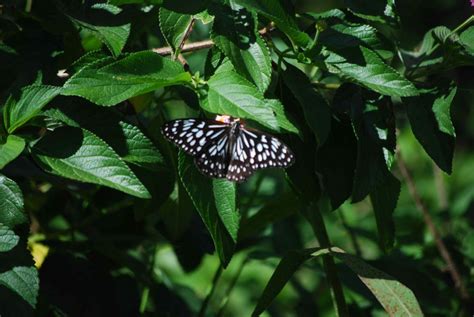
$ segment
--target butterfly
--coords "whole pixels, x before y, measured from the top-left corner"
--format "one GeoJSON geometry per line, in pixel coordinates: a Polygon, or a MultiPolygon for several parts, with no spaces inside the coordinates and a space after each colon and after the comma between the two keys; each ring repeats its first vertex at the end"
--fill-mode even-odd
{"type": "Polygon", "coordinates": [[[273,167],[287,168],[294,163],[295,157],[289,147],[276,138],[272,136],[253,129],[246,128],[239,118],[224,115],[216,116],[215,120],[209,119],[179,119],[167,122],[162,127],[162,132],[165,137],[187,153],[194,157],[195,164],[200,172],[207,176],[218,178],[225,178],[231,181],[242,182],[259,169],[273,167]]]}

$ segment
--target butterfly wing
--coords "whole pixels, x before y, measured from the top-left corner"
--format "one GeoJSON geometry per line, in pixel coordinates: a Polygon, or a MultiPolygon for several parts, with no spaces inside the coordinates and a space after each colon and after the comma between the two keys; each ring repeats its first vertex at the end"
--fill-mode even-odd
{"type": "Polygon", "coordinates": [[[197,119],[192,118],[190,119],[179,119],[167,122],[162,127],[162,132],[164,136],[190,155],[195,156],[201,152],[214,140],[221,136],[226,132],[228,125],[216,121],[197,119]]]}
{"type": "Polygon", "coordinates": [[[195,163],[197,167],[200,172],[207,176],[218,178],[225,178],[228,170],[229,156],[230,137],[228,133],[224,133],[213,140],[212,139],[206,148],[198,154],[195,158],[195,163]]]}
{"type": "Polygon", "coordinates": [[[295,158],[290,148],[283,143],[278,139],[272,136],[256,131],[250,131],[242,127],[235,143],[232,153],[232,157],[228,168],[227,179],[242,182],[251,175],[255,170],[264,168],[275,167],[281,167],[285,168],[291,166],[294,162],[295,158]]]}

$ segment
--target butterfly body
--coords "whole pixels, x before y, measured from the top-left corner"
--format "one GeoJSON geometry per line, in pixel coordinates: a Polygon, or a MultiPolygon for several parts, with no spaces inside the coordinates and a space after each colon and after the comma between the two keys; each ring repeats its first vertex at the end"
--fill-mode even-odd
{"type": "Polygon", "coordinates": [[[294,156],[289,148],[278,139],[262,132],[246,128],[239,119],[223,116],[217,116],[216,120],[202,119],[179,119],[165,123],[162,128],[163,135],[193,157],[197,168],[205,175],[217,178],[226,178],[232,181],[241,182],[248,178],[255,170],[270,167],[289,167],[294,161],[294,156]]]}

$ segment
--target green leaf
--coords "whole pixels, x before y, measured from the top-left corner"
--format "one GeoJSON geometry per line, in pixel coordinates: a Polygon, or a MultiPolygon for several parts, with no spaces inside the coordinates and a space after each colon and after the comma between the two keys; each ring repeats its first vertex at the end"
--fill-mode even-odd
{"type": "Polygon", "coordinates": [[[113,149],[97,136],[87,130],[71,127],[62,127],[56,129],[52,132],[47,134],[36,143],[32,148],[32,153],[37,161],[40,162],[45,170],[58,175],[75,180],[107,186],[140,198],[150,198],[150,194],[128,166],[124,163],[113,149]]]}
{"type": "Polygon", "coordinates": [[[309,259],[320,249],[318,247],[313,249],[297,250],[288,252],[282,259],[273,273],[262,294],[260,297],[254,310],[251,316],[259,316],[271,303],[302,264],[309,259]]]}
{"type": "Polygon", "coordinates": [[[474,55],[474,26],[471,26],[465,30],[459,35],[460,41],[470,54],[474,55]]]}
{"type": "MultiPolygon", "coordinates": [[[[213,181],[198,172],[194,165],[193,159],[189,156],[180,151],[178,159],[178,170],[181,181],[199,213],[211,236],[216,250],[223,266],[227,266],[234,252],[235,244],[232,238],[222,220],[222,218],[227,218],[220,216],[217,207],[217,202],[215,202],[213,181]]],[[[234,215],[228,218],[234,221],[234,215]]],[[[223,206],[220,206],[221,210],[223,210],[223,206]]],[[[219,188],[217,191],[223,190],[219,188]]]]}
{"type": "Polygon", "coordinates": [[[387,252],[393,248],[395,241],[395,226],[393,218],[393,214],[397,204],[401,189],[401,185],[399,180],[391,174],[387,174],[383,183],[375,187],[370,194],[370,197],[374,211],[378,231],[379,243],[383,249],[387,252]]]}
{"type": "Polygon", "coordinates": [[[214,198],[216,208],[222,222],[226,228],[234,243],[238,242],[237,241],[237,235],[239,230],[240,220],[240,215],[236,207],[236,184],[225,179],[215,179],[212,181],[214,198]]]}
{"type": "Polygon", "coordinates": [[[18,186],[15,182],[4,176],[0,174],[0,223],[10,228],[12,228],[20,224],[26,223],[28,219],[24,211],[23,196],[18,186]]]}
{"type": "Polygon", "coordinates": [[[323,98],[312,86],[307,76],[297,68],[287,63],[287,69],[282,73],[282,77],[286,85],[291,91],[302,107],[305,119],[309,127],[314,134],[318,143],[320,147],[326,140],[331,128],[331,112],[327,103],[323,98]]]}
{"type": "Polygon", "coordinates": [[[159,13],[160,28],[163,35],[165,39],[172,49],[175,59],[179,53],[179,47],[190,28],[193,19],[192,15],[183,14],[168,10],[162,7],[159,13]]]}
{"type": "Polygon", "coordinates": [[[61,88],[52,86],[40,85],[33,85],[22,88],[19,96],[10,96],[6,102],[4,110],[4,122],[9,134],[13,132],[39,113],[43,107],[47,104],[56,96],[61,92],[61,88]]]}
{"type": "Polygon", "coordinates": [[[369,289],[390,316],[424,316],[413,292],[407,287],[398,281],[393,277],[371,266],[357,257],[346,253],[342,250],[337,248],[331,248],[331,254],[346,264],[353,272],[357,274],[360,279],[369,289]]]}
{"type": "Polygon", "coordinates": [[[37,299],[39,287],[39,283],[38,272],[35,267],[30,267],[18,266],[20,267],[15,267],[11,270],[1,273],[0,274],[0,284],[8,288],[13,291],[19,295],[29,304],[35,308],[37,299]]]}
{"type": "Polygon", "coordinates": [[[278,28],[282,31],[297,45],[305,49],[311,42],[311,39],[308,34],[300,31],[294,17],[294,9],[283,5],[280,0],[236,0],[235,2],[243,6],[251,12],[257,12],[276,24],[278,28]]]}
{"type": "Polygon", "coordinates": [[[105,141],[124,161],[145,167],[154,168],[158,165],[163,165],[164,161],[161,154],[149,138],[136,126],[126,121],[118,112],[100,107],[95,107],[88,105],[74,103],[49,109],[42,114],[61,121],[70,126],[83,128],[90,131],[105,141]]]}
{"type": "Polygon", "coordinates": [[[383,95],[403,97],[419,95],[415,86],[394,69],[384,63],[382,59],[372,50],[361,45],[359,48],[349,48],[334,52],[329,52],[329,56],[326,60],[327,67],[331,71],[339,74],[343,77],[360,84],[383,95]]]}
{"type": "Polygon", "coordinates": [[[9,163],[19,156],[22,152],[25,146],[25,140],[19,136],[13,135],[8,135],[4,143],[0,143],[0,169],[2,169],[9,163]]]}
{"type": "MultiPolygon", "coordinates": [[[[110,51],[115,57],[119,56],[123,49],[125,45],[130,34],[131,27],[131,23],[121,25],[107,26],[95,25],[78,20],[71,17],[70,18],[78,27],[86,29],[93,33],[103,44],[105,44],[110,51]]],[[[110,4],[97,4],[92,7],[98,9],[103,9],[114,15],[118,14],[123,10],[110,4]]]]}
{"type": "Polygon", "coordinates": [[[265,99],[262,93],[253,85],[245,79],[233,71],[218,72],[210,78],[208,82],[208,93],[201,103],[202,108],[210,112],[225,114],[236,117],[250,119],[255,121],[275,131],[280,131],[280,127],[290,132],[297,132],[297,130],[288,120],[284,114],[283,107],[279,101],[265,99]]]}
{"type": "Polygon", "coordinates": [[[91,64],[83,68],[69,79],[64,85],[62,93],[64,95],[79,96],[97,104],[105,106],[111,106],[135,96],[143,94],[165,86],[190,83],[192,78],[189,73],[183,71],[182,65],[177,62],[166,59],[153,52],[147,51],[133,53],[115,62],[110,63],[108,58],[106,64],[100,62],[91,64]]]}
{"type": "Polygon", "coordinates": [[[271,80],[272,71],[270,53],[265,43],[255,29],[255,20],[252,14],[244,9],[233,10],[225,6],[220,6],[218,11],[216,12],[211,37],[217,46],[230,60],[238,73],[255,84],[261,92],[265,92],[271,80]]]}
{"type": "Polygon", "coordinates": [[[0,223],[0,252],[4,252],[8,251],[12,249],[17,245],[19,241],[19,237],[11,230],[6,226],[0,223]]]}
{"type": "Polygon", "coordinates": [[[456,93],[456,86],[451,86],[450,88],[426,93],[418,97],[404,99],[407,106],[407,113],[413,133],[428,154],[442,170],[449,174],[452,172],[452,162],[454,150],[455,132],[451,121],[450,112],[450,108],[454,97],[456,93]]]}

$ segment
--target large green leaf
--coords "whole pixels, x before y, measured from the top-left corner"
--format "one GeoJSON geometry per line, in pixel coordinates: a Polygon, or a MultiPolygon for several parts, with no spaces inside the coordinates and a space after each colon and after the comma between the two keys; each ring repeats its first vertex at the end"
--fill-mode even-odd
{"type": "Polygon", "coordinates": [[[149,138],[136,126],[128,122],[119,113],[112,110],[78,103],[80,104],[70,104],[49,109],[42,114],[61,121],[70,126],[83,128],[92,132],[102,139],[113,148],[116,153],[126,162],[152,168],[164,164],[163,158],[161,154],[149,138]]]}
{"type": "Polygon", "coordinates": [[[225,179],[214,179],[212,183],[213,187],[213,192],[217,210],[221,220],[235,243],[237,242],[237,235],[239,230],[240,220],[240,215],[236,208],[236,184],[225,179]]]}
{"type": "Polygon", "coordinates": [[[98,184],[110,187],[140,198],[150,198],[150,194],[128,166],[124,162],[110,146],[97,136],[87,130],[73,127],[62,127],[56,129],[52,132],[47,134],[36,143],[32,148],[32,153],[37,161],[40,162],[44,169],[55,174],[68,178],[80,181],[98,184]]]}
{"type": "Polygon", "coordinates": [[[282,30],[295,44],[305,49],[311,42],[311,39],[308,34],[300,31],[294,17],[294,10],[287,5],[283,5],[280,0],[236,0],[235,2],[245,7],[251,12],[256,12],[264,16],[271,21],[275,22],[278,28],[282,30]]]}
{"type": "Polygon", "coordinates": [[[191,77],[189,73],[184,72],[181,64],[162,57],[157,54],[150,51],[139,52],[133,53],[115,62],[110,62],[109,58],[104,66],[104,62],[93,63],[88,66],[83,68],[66,82],[61,93],[65,95],[79,96],[89,100],[97,104],[107,106],[114,105],[129,98],[146,93],[165,86],[190,83],[191,77]]]}
{"type": "Polygon", "coordinates": [[[413,292],[407,287],[398,281],[393,277],[373,267],[354,255],[351,255],[338,248],[331,248],[331,254],[346,264],[360,279],[369,289],[390,316],[424,316],[413,292]]]}
{"type": "Polygon", "coordinates": [[[25,146],[25,140],[19,136],[13,135],[9,135],[5,138],[4,143],[0,143],[0,169],[4,168],[7,164],[19,156],[23,150],[25,146]]]}
{"type": "Polygon", "coordinates": [[[0,274],[0,285],[2,285],[17,293],[19,295],[29,304],[33,307],[37,306],[36,305],[37,298],[39,287],[39,283],[38,272],[35,267],[29,267],[20,266],[12,268],[14,269],[1,273],[0,274]]]}
{"type": "Polygon", "coordinates": [[[202,107],[206,110],[214,113],[225,114],[241,118],[251,119],[275,131],[280,131],[281,128],[291,132],[297,132],[297,130],[286,117],[281,103],[276,100],[271,100],[265,99],[262,93],[253,85],[248,81],[236,73],[231,71],[218,72],[210,78],[208,82],[208,94],[202,101],[202,107]]]}
{"type": "Polygon", "coordinates": [[[21,126],[40,112],[42,108],[52,100],[56,96],[60,93],[61,89],[60,87],[41,85],[32,85],[22,88],[18,96],[10,96],[5,104],[4,115],[4,122],[8,132],[11,133],[21,126]]]}
{"type": "Polygon", "coordinates": [[[229,263],[234,251],[235,243],[227,228],[228,226],[234,232],[235,216],[229,214],[229,211],[232,212],[228,206],[232,207],[232,197],[220,197],[219,199],[225,199],[227,203],[225,210],[223,205],[218,206],[223,214],[219,213],[215,196],[215,193],[223,193],[229,196],[229,189],[219,188],[220,184],[213,185],[212,179],[206,177],[198,172],[191,157],[180,151],[178,161],[178,170],[182,183],[186,189],[200,215],[210,234],[213,240],[215,248],[224,267],[229,263]],[[223,219],[228,221],[227,225],[223,224],[223,219]],[[215,191],[213,186],[217,186],[215,191]]]}
{"type": "Polygon", "coordinates": [[[398,72],[383,61],[378,54],[371,49],[363,46],[353,47],[336,51],[328,51],[329,55],[326,60],[326,64],[331,71],[337,73],[351,81],[358,83],[383,95],[395,96],[402,97],[418,95],[418,91],[415,86],[398,72]]]}
{"type": "Polygon", "coordinates": [[[440,168],[447,173],[451,173],[452,169],[452,162],[454,149],[455,133],[453,125],[451,121],[450,110],[452,102],[456,93],[456,87],[452,86],[448,89],[444,89],[428,92],[418,97],[404,99],[407,106],[407,112],[413,133],[424,149],[440,168]]]}
{"type": "Polygon", "coordinates": [[[331,125],[331,113],[328,104],[323,98],[312,86],[306,75],[295,67],[291,65],[287,64],[287,69],[283,72],[282,77],[286,85],[291,91],[302,107],[305,119],[309,127],[314,134],[318,142],[320,147],[326,140],[330,131],[331,125]]]}
{"type": "Polygon", "coordinates": [[[159,12],[160,28],[163,35],[173,51],[175,58],[179,53],[180,46],[190,27],[193,19],[192,15],[178,13],[173,11],[168,10],[162,7],[159,12]]]}
{"type": "Polygon", "coordinates": [[[4,176],[0,174],[0,223],[7,226],[7,227],[12,228],[20,224],[25,223],[28,219],[24,211],[23,197],[21,192],[18,186],[15,182],[4,176]]]}
{"type": "Polygon", "coordinates": [[[0,223],[0,252],[4,252],[9,251],[15,247],[18,243],[19,241],[19,237],[11,230],[6,226],[0,223]]]}
{"type": "Polygon", "coordinates": [[[265,43],[255,29],[255,20],[252,14],[244,9],[235,10],[225,6],[220,6],[216,8],[213,30],[211,37],[217,46],[229,59],[238,73],[254,83],[258,87],[261,92],[265,92],[270,82],[272,71],[270,53],[265,43]]]}

